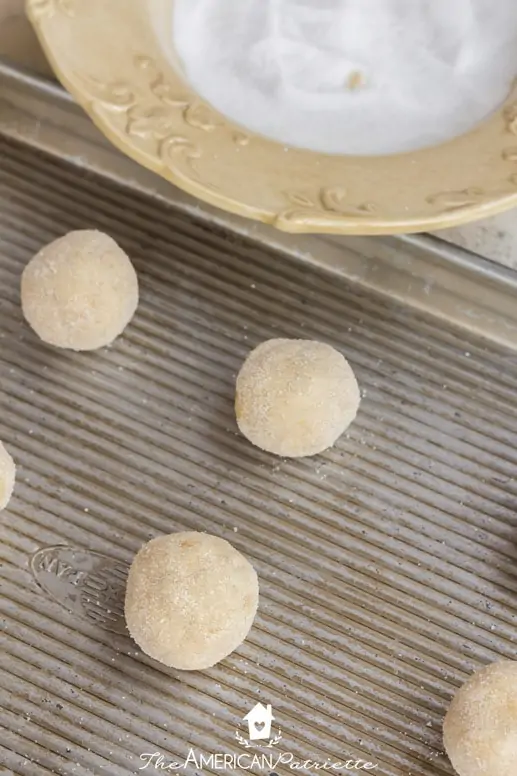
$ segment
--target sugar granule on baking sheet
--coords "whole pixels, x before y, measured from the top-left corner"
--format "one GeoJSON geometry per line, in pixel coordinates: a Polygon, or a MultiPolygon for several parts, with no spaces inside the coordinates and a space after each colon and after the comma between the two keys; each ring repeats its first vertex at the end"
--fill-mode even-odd
{"type": "Polygon", "coordinates": [[[363,155],[405,152],[439,143],[472,129],[504,101],[517,74],[517,0],[353,0],[176,0],[173,29],[174,46],[182,61],[186,77],[199,94],[229,118],[247,128],[285,144],[324,152],[363,155]]]}

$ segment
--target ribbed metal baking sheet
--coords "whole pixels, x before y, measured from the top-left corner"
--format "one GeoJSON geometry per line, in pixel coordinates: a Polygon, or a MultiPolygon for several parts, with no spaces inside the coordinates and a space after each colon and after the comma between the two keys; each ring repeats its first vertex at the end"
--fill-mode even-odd
{"type": "MultiPolygon", "coordinates": [[[[320,762],[362,758],[375,763],[378,776],[440,776],[453,773],[441,748],[441,722],[451,695],[472,670],[501,656],[516,657],[517,360],[514,353],[350,284],[336,276],[226,232],[106,180],[5,139],[0,141],[0,435],[20,465],[14,500],[0,516],[0,724],[0,760],[6,774],[127,775],[141,770],[143,753],[161,753],[165,764],[196,754],[247,753],[235,734],[247,738],[244,717],[257,702],[271,705],[282,741],[260,751],[320,762]],[[260,611],[249,640],[234,654],[212,670],[200,673],[171,672],[145,658],[125,634],[121,613],[125,568],[142,543],[154,536],[182,529],[207,530],[228,539],[254,562],[261,579],[260,611]],[[274,336],[316,338],[340,348],[354,366],[364,394],[359,418],[334,449],[314,459],[283,461],[253,448],[237,433],[232,406],[235,374],[250,348],[274,336]],[[42,244],[73,228],[105,229],[133,258],[141,282],[141,303],[133,324],[111,348],[87,355],[47,349],[23,323],[18,300],[21,268],[42,244]]],[[[283,763],[268,772],[293,772],[283,763]]]]}

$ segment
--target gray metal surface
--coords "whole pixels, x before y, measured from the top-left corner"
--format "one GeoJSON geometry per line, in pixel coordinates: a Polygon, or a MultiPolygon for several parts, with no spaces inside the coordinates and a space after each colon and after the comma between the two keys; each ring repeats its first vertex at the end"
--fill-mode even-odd
{"type": "MultiPolygon", "coordinates": [[[[144,766],[140,754],[160,752],[166,763],[197,753],[249,753],[236,738],[247,736],[243,716],[259,701],[271,704],[283,740],[263,752],[288,752],[301,759],[323,762],[362,757],[376,764],[379,776],[443,776],[452,772],[441,746],[441,720],[454,689],[476,668],[499,657],[515,657],[516,619],[516,515],[517,361],[513,352],[380,296],[334,274],[263,247],[79,169],[5,139],[0,141],[0,436],[19,463],[16,492],[8,510],[0,514],[0,762],[9,774],[133,774],[144,766]],[[261,609],[250,637],[236,653],[208,672],[182,673],[166,670],[146,659],[125,634],[121,612],[125,570],[134,553],[149,537],[181,529],[206,530],[227,538],[253,561],[261,577],[261,609]],[[237,432],[232,408],[234,376],[249,349],[271,336],[317,338],[339,347],[355,367],[364,395],[358,419],[334,449],[312,460],[282,461],[251,447],[237,432]],[[60,352],[41,345],[22,321],[18,291],[21,268],[42,244],[73,228],[96,227],[110,233],[132,255],[141,281],[141,305],[128,331],[111,348],[87,355],[60,352]]],[[[291,773],[286,763],[268,771],[291,773]]]]}

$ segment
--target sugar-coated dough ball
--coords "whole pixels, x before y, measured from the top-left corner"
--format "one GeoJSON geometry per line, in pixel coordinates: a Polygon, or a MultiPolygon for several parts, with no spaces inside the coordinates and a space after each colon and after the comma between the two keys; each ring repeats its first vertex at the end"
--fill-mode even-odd
{"type": "Polygon", "coordinates": [[[4,509],[7,505],[13,492],[15,481],[15,473],[16,469],[14,461],[1,442],[0,443],[0,510],[4,509]]]}
{"type": "Polygon", "coordinates": [[[517,776],[517,661],[504,660],[493,664],[475,673],[457,692],[446,715],[444,723],[444,744],[452,765],[460,776],[517,776]]]}
{"type": "Polygon", "coordinates": [[[227,656],[243,642],[251,627],[257,610],[259,589],[257,574],[247,559],[225,540],[208,534],[195,532],[182,532],[150,540],[137,554],[130,568],[126,590],[125,609],[126,621],[130,634],[146,654],[166,665],[180,670],[197,670],[211,667],[227,656]]]}
{"type": "Polygon", "coordinates": [[[47,245],[34,256],[23,272],[21,286],[21,298],[24,317],[42,340],[51,345],[78,351],[96,349],[110,344],[120,335],[132,318],[138,303],[138,282],[136,273],[128,257],[111,237],[96,230],[82,230],[71,232],[47,245]]]}
{"type": "Polygon", "coordinates": [[[317,454],[332,446],[356,416],[360,401],[359,388],[352,369],[344,357],[328,344],[306,340],[272,339],[263,343],[250,353],[237,376],[235,408],[237,423],[244,436],[261,449],[285,457],[301,457],[317,454]]]}

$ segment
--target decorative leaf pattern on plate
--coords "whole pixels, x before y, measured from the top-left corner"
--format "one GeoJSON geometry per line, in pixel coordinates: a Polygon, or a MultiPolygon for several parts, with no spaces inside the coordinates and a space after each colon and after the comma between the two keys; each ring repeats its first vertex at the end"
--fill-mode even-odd
{"type": "Polygon", "coordinates": [[[189,103],[185,96],[178,95],[170,83],[165,82],[165,81],[161,75],[158,80],[153,84],[151,86],[152,93],[159,99],[161,103],[170,107],[183,109],[188,108],[189,103]]]}
{"type": "Polygon", "coordinates": [[[130,85],[126,82],[118,82],[106,84],[94,79],[90,79],[89,88],[95,92],[95,102],[114,110],[119,111],[125,111],[135,103],[136,97],[135,93],[130,85]]]}
{"type": "Polygon", "coordinates": [[[244,147],[249,145],[250,141],[250,137],[246,133],[239,131],[233,133],[233,139],[234,143],[238,146],[244,147]]]}
{"type": "Polygon", "coordinates": [[[145,104],[137,104],[132,106],[127,112],[127,121],[126,130],[128,134],[135,137],[148,138],[158,140],[162,140],[166,138],[174,128],[174,121],[169,108],[152,102],[145,104]]]}
{"type": "Polygon", "coordinates": [[[427,203],[433,206],[438,206],[440,212],[454,212],[471,206],[493,201],[496,198],[515,195],[517,188],[517,174],[509,176],[504,184],[500,187],[487,190],[476,186],[469,187],[462,190],[440,192],[426,198],[427,203]]]}
{"type": "Polygon", "coordinates": [[[183,160],[188,167],[192,176],[197,179],[199,176],[196,168],[195,163],[202,155],[200,148],[186,137],[178,135],[169,135],[160,145],[160,158],[167,167],[171,169],[176,170],[179,157],[183,160]]]}
{"type": "Polygon", "coordinates": [[[200,102],[196,102],[186,107],[184,111],[184,118],[187,124],[194,128],[200,129],[207,132],[210,132],[222,125],[222,121],[218,121],[213,111],[206,105],[200,102]]]}
{"type": "Polygon", "coordinates": [[[510,148],[504,149],[503,153],[502,154],[502,158],[506,161],[513,162],[517,162],[517,147],[512,147],[510,148]]]}
{"type": "Polygon", "coordinates": [[[517,103],[513,103],[506,108],[504,112],[504,119],[505,117],[507,131],[512,134],[517,136],[517,103]]]}
{"type": "Polygon", "coordinates": [[[368,216],[376,213],[376,205],[369,203],[365,203],[356,205],[349,202],[347,190],[343,187],[322,187],[314,198],[299,192],[287,192],[286,197],[291,206],[281,212],[276,219],[277,224],[285,223],[302,225],[308,221],[323,223],[346,221],[368,216]]]}
{"type": "MultiPolygon", "coordinates": [[[[155,143],[154,153],[168,169],[179,173],[184,177],[194,176],[198,180],[198,173],[195,167],[195,161],[203,155],[200,146],[187,137],[188,128],[205,132],[211,132],[224,125],[211,108],[200,101],[190,102],[168,83],[152,58],[140,55],[136,55],[133,61],[136,71],[144,76],[127,82],[117,83],[104,83],[91,79],[87,87],[92,92],[94,110],[101,108],[124,113],[126,120],[124,131],[128,136],[155,143]],[[189,175],[177,168],[182,163],[188,167],[189,175]]],[[[151,147],[148,152],[154,152],[151,147]]]]}

